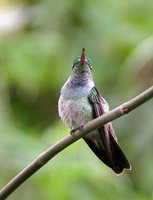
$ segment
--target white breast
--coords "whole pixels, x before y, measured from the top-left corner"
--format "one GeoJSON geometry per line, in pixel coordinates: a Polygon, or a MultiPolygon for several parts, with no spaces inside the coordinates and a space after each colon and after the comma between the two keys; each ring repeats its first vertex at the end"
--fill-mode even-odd
{"type": "Polygon", "coordinates": [[[59,115],[66,124],[70,129],[75,129],[86,123],[88,121],[92,119],[92,108],[88,100],[88,95],[90,91],[94,86],[93,80],[92,82],[90,79],[89,83],[84,86],[76,87],[69,87],[69,78],[68,80],[64,85],[62,88],[61,93],[58,104],[59,115]]]}
{"type": "Polygon", "coordinates": [[[90,120],[92,119],[92,108],[88,101],[87,97],[83,97],[79,99],[75,100],[69,99],[65,99],[61,94],[58,105],[59,114],[62,119],[70,129],[75,129],[86,123],[90,120]]]}

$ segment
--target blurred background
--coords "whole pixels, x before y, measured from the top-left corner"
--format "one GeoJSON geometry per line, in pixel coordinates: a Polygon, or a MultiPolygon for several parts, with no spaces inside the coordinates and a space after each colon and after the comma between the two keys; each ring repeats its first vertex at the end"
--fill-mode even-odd
{"type": "MultiPolygon", "coordinates": [[[[82,47],[86,48],[87,56],[93,60],[93,72],[96,86],[109,103],[111,108],[115,107],[132,98],[153,84],[153,1],[139,0],[120,1],[108,0],[55,0],[13,0],[0,0],[0,187],[4,186],[7,182],[44,150],[68,134],[69,130],[61,121],[58,116],[57,104],[61,87],[71,72],[71,66],[73,59],[81,53],[82,47]]],[[[8,199],[13,200],[48,200],[52,199],[67,200],[98,200],[102,199],[109,200],[149,200],[153,198],[153,101],[150,100],[128,115],[120,118],[113,122],[120,144],[131,163],[133,170],[118,177],[96,157],[82,140],[75,143],[58,155],[14,192],[8,199]]]]}

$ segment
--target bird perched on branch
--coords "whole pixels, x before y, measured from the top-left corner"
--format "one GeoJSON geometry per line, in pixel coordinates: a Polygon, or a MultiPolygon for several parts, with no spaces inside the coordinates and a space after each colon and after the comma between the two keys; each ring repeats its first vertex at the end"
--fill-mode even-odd
{"type": "MultiPolygon", "coordinates": [[[[61,89],[61,93],[58,104],[59,114],[62,119],[71,130],[72,132],[85,124],[89,121],[108,112],[109,110],[109,106],[105,99],[101,95],[94,85],[92,74],[92,63],[90,59],[85,56],[85,49],[83,48],[81,56],[77,57],[74,61],[72,67],[72,72],[70,76],[66,82],[61,89]]],[[[88,145],[98,158],[113,170],[117,174],[121,174],[125,170],[130,170],[131,168],[130,164],[120,147],[119,147],[115,133],[113,128],[111,122],[87,134],[83,138],[88,145]]]]}

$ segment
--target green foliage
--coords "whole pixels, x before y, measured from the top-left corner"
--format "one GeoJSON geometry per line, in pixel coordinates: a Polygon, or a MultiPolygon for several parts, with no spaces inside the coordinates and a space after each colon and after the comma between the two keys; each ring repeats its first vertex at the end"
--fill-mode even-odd
{"type": "MultiPolygon", "coordinates": [[[[96,86],[107,100],[112,108],[126,101],[153,83],[153,55],[152,51],[153,43],[152,35],[153,31],[152,20],[153,3],[142,0],[129,1],[99,0],[92,1],[70,0],[22,1],[17,1],[0,1],[0,10],[5,6],[15,6],[22,5],[24,9],[20,12],[26,17],[17,29],[4,34],[0,32],[0,138],[0,188],[5,184],[40,153],[59,139],[69,133],[58,117],[57,104],[61,86],[66,80],[71,72],[71,66],[74,58],[80,55],[84,46],[88,55],[93,62],[93,70],[96,86]]],[[[95,157],[82,140],[65,150],[26,182],[21,188],[15,191],[9,199],[26,199],[30,200],[51,199],[69,200],[73,199],[86,200],[100,199],[113,200],[148,200],[153,199],[153,192],[152,187],[153,183],[152,174],[153,163],[152,154],[153,150],[152,141],[152,117],[152,100],[125,117],[121,118],[113,123],[120,143],[131,163],[133,168],[132,172],[127,172],[122,176],[116,177],[112,171],[105,166],[95,157]]]]}

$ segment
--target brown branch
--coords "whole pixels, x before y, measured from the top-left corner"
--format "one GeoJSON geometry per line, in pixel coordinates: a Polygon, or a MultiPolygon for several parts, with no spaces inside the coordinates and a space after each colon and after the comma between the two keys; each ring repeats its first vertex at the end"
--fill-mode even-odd
{"type": "Polygon", "coordinates": [[[114,120],[114,119],[118,118],[123,115],[128,113],[136,108],[153,97],[153,86],[148,89],[142,93],[131,100],[125,103],[105,114],[91,121],[84,125],[82,130],[80,132],[79,130],[75,132],[74,136],[69,135],[59,141],[37,157],[37,158],[26,167],[18,174],[6,185],[0,190],[0,200],[4,200],[5,199],[17,188],[26,180],[39,169],[43,166],[51,159],[57,154],[76,141],[91,131],[100,127],[109,122],[114,120]]]}

